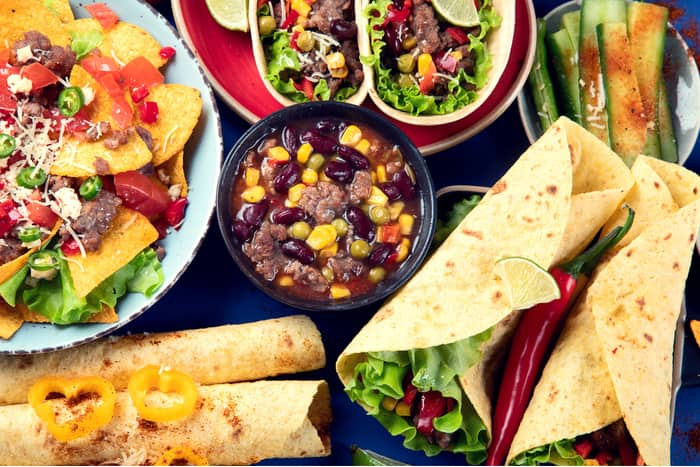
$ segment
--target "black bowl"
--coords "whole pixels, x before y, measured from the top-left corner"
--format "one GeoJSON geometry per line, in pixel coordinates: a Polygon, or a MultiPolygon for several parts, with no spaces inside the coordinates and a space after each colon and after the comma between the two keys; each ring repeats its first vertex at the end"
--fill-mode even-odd
{"type": "Polygon", "coordinates": [[[230,151],[224,163],[217,187],[217,214],[220,230],[229,252],[239,268],[258,288],[273,298],[292,307],[313,311],[344,310],[359,308],[383,299],[401,287],[417,270],[427,255],[431,243],[436,221],[436,202],[434,186],[426,162],[417,148],[403,132],[386,118],[370,110],[353,105],[329,101],[300,104],[287,107],[262,119],[245,132],[230,151]],[[343,299],[312,300],[285,293],[284,289],[264,279],[255,271],[253,263],[242,251],[241,243],[233,232],[232,191],[241,161],[245,158],[247,151],[255,146],[263,137],[293,121],[325,118],[337,118],[371,127],[386,139],[397,145],[415,173],[420,209],[420,218],[411,253],[398,270],[391,274],[370,292],[343,299]]]}

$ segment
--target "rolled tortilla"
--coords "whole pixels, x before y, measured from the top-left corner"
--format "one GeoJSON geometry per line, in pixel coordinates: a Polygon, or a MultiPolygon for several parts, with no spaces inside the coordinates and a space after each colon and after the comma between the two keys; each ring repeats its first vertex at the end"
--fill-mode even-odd
{"type": "Polygon", "coordinates": [[[530,259],[546,269],[576,255],[583,249],[618,206],[633,183],[633,178],[624,163],[609,148],[579,126],[563,117],[526,151],[507,173],[492,188],[404,288],[384,305],[341,354],[336,364],[338,375],[345,385],[353,381],[355,365],[366,360],[369,352],[398,351],[426,348],[451,343],[475,336],[493,328],[491,339],[480,348],[485,359],[460,377],[461,386],[490,435],[492,385],[488,376],[496,371],[498,357],[517,323],[517,316],[513,315],[504,283],[493,272],[496,261],[507,256],[522,256],[530,259]]]}
{"type": "MultiPolygon", "coordinates": [[[[0,407],[0,462],[4,465],[98,465],[104,463],[132,465],[151,465],[169,448],[186,446],[213,465],[239,465],[255,463],[269,458],[317,457],[330,455],[329,426],[331,419],[329,388],[324,381],[261,381],[250,383],[227,384],[199,387],[199,406],[192,415],[184,420],[165,423],[149,422],[139,418],[126,392],[118,392],[113,419],[108,424],[84,437],[68,442],[56,441],[28,403],[0,407]]],[[[55,399],[54,404],[58,418],[70,412],[65,399],[55,399]]]]}
{"type": "Polygon", "coordinates": [[[130,374],[149,364],[168,366],[187,373],[201,385],[254,380],[272,376],[314,370],[325,366],[325,352],[319,331],[307,316],[291,316],[237,325],[228,325],[202,329],[107,338],[79,347],[37,355],[0,356],[0,405],[26,402],[28,390],[37,379],[46,375],[73,377],[89,375],[99,375],[111,381],[118,390],[126,387],[130,374]]]}

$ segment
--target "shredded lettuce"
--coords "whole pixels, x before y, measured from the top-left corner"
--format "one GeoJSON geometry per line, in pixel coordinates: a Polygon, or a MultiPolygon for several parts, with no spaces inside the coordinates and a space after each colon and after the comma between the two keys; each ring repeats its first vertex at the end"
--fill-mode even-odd
{"type": "Polygon", "coordinates": [[[103,35],[99,30],[93,29],[92,30],[80,31],[69,31],[71,38],[71,49],[76,55],[76,60],[79,61],[97,47],[103,43],[103,35]]]}
{"type": "Polygon", "coordinates": [[[363,64],[374,66],[375,74],[376,90],[381,99],[396,109],[415,115],[439,115],[453,112],[475,101],[478,96],[478,90],[485,86],[488,72],[492,66],[491,57],[484,44],[484,38],[490,30],[499,26],[501,22],[501,17],[492,6],[492,0],[483,0],[479,10],[480,22],[480,32],[478,36],[470,35],[469,51],[474,51],[475,58],[474,75],[468,75],[462,68],[448,84],[448,94],[438,99],[434,96],[423,94],[417,85],[402,88],[398,83],[396,77],[392,75],[392,70],[384,67],[381,61],[381,53],[386,44],[383,40],[384,32],[381,27],[392,0],[373,0],[365,9],[364,14],[368,20],[367,28],[370,38],[372,55],[360,57],[363,64]],[[469,91],[467,87],[475,89],[469,91]]]}
{"type": "Polygon", "coordinates": [[[455,434],[451,447],[452,452],[465,454],[468,464],[478,464],[485,461],[488,436],[485,426],[461,388],[457,378],[481,358],[481,345],[491,337],[491,328],[478,335],[449,344],[423,349],[395,352],[375,352],[367,354],[367,360],[356,365],[353,380],[346,386],[345,391],[353,402],[359,402],[394,436],[401,435],[405,438],[403,444],[406,448],[424,451],[427,456],[438,455],[442,450],[438,445],[432,444],[405,418],[385,409],[381,404],[384,397],[399,399],[404,397],[403,384],[404,378],[409,370],[414,374],[412,382],[421,392],[440,391],[443,396],[454,399],[458,402],[452,411],[434,419],[434,426],[439,431],[455,434]]]}
{"type": "Polygon", "coordinates": [[[511,460],[510,465],[527,465],[532,466],[546,464],[580,466],[584,464],[583,458],[577,454],[574,448],[574,439],[565,439],[547,445],[541,446],[519,454],[511,460]]]}
{"type": "Polygon", "coordinates": [[[448,213],[448,216],[446,220],[438,219],[435,233],[433,238],[432,247],[436,248],[446,240],[449,235],[470,212],[474,209],[481,199],[481,196],[477,195],[472,195],[468,198],[462,199],[454,204],[448,213]]]}

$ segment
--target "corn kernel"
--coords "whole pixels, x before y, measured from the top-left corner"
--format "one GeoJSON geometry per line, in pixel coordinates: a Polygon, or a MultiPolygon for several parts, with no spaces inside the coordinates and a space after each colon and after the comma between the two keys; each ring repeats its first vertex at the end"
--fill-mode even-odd
{"type": "Polygon", "coordinates": [[[276,161],[281,162],[285,162],[290,160],[290,155],[287,150],[283,147],[279,146],[275,146],[268,150],[268,157],[276,161]]]}
{"type": "Polygon", "coordinates": [[[320,251],[319,254],[321,258],[330,258],[334,256],[338,253],[338,244],[339,243],[335,242],[330,246],[325,248],[320,251]]]}
{"type": "Polygon", "coordinates": [[[294,281],[292,277],[288,275],[284,275],[279,278],[278,284],[283,287],[289,287],[293,285],[294,281]]]}
{"type": "Polygon", "coordinates": [[[299,163],[304,164],[307,162],[310,156],[313,151],[313,148],[310,143],[303,143],[297,151],[297,159],[299,163]]]}
{"type": "Polygon", "coordinates": [[[302,182],[307,185],[313,185],[317,183],[319,176],[318,174],[315,170],[307,168],[303,170],[302,175],[302,182]]]}
{"type": "Polygon", "coordinates": [[[399,401],[395,407],[395,411],[397,415],[404,417],[410,416],[411,414],[411,408],[407,403],[402,400],[403,401],[399,401]]]}
{"type": "Polygon", "coordinates": [[[298,183],[289,188],[288,193],[288,199],[295,203],[299,202],[306,187],[303,183],[298,183]]]}
{"type": "Polygon", "coordinates": [[[419,54],[418,61],[418,73],[423,76],[424,76],[428,73],[433,62],[431,55],[427,53],[419,54]]]}
{"type": "Polygon", "coordinates": [[[319,177],[318,180],[320,181],[329,182],[333,181],[322,171],[319,173],[319,177]]]}
{"type": "Polygon", "coordinates": [[[367,201],[370,205],[385,206],[388,202],[388,198],[386,194],[378,187],[373,185],[371,189],[371,194],[367,201]]]}
{"type": "Polygon", "coordinates": [[[401,214],[398,219],[401,234],[407,236],[411,234],[413,227],[414,221],[414,217],[410,214],[401,214]]]}
{"type": "Polygon", "coordinates": [[[304,31],[304,29],[303,25],[299,24],[292,26],[292,32],[298,32],[300,33],[304,31]]]}
{"type": "Polygon", "coordinates": [[[403,238],[399,246],[397,253],[396,262],[399,263],[405,260],[410,252],[411,242],[408,238],[403,238]]]}
{"type": "Polygon", "coordinates": [[[331,68],[329,69],[332,77],[335,78],[344,78],[348,76],[349,72],[348,68],[345,66],[338,68],[331,68]]]}
{"type": "Polygon", "coordinates": [[[382,401],[382,406],[385,410],[390,411],[394,411],[395,408],[398,402],[397,400],[390,397],[385,397],[382,401]]]}
{"type": "Polygon", "coordinates": [[[378,181],[381,183],[387,182],[387,178],[386,169],[385,165],[381,164],[376,167],[377,177],[378,181]]]}
{"type": "Polygon", "coordinates": [[[306,243],[313,249],[319,251],[331,246],[336,241],[337,235],[335,228],[330,224],[324,224],[315,227],[306,239],[306,243]]]}
{"type": "Polygon", "coordinates": [[[354,125],[349,125],[345,130],[341,136],[340,141],[341,144],[350,146],[354,146],[359,143],[362,138],[362,131],[358,126],[354,125]]]}
{"type": "Polygon", "coordinates": [[[372,184],[376,184],[378,180],[377,179],[377,175],[375,171],[373,169],[370,173],[371,179],[372,184]]]}
{"type": "Polygon", "coordinates": [[[311,6],[304,0],[291,0],[291,8],[295,10],[301,16],[305,18],[310,14],[311,6]]]}
{"type": "Polygon", "coordinates": [[[368,154],[370,147],[370,141],[365,138],[363,138],[360,142],[355,145],[355,149],[362,154],[366,156],[368,154]]]}
{"type": "Polygon", "coordinates": [[[257,185],[259,181],[260,177],[260,170],[250,167],[245,170],[245,183],[247,187],[252,187],[257,185]]]}
{"type": "Polygon", "coordinates": [[[261,201],[265,195],[265,189],[259,185],[255,185],[257,186],[250,187],[243,191],[242,196],[243,200],[249,203],[257,203],[261,201]]]}
{"type": "Polygon", "coordinates": [[[330,294],[333,299],[341,299],[350,296],[351,294],[350,290],[346,287],[341,285],[333,284],[330,288],[330,294]]]}
{"type": "Polygon", "coordinates": [[[297,207],[298,205],[297,203],[292,201],[288,199],[285,199],[284,202],[285,207],[297,207]]]}
{"type": "Polygon", "coordinates": [[[404,207],[405,207],[405,203],[401,201],[397,201],[393,203],[392,203],[389,208],[390,212],[390,218],[392,221],[396,221],[399,217],[402,212],[404,207]]]}
{"type": "Polygon", "coordinates": [[[462,52],[458,51],[460,50],[456,50],[451,52],[450,51],[450,55],[458,61],[462,60],[463,56],[462,52]]]}
{"type": "Polygon", "coordinates": [[[337,69],[345,67],[345,58],[342,52],[334,52],[326,56],[326,62],[329,69],[337,69]]]}

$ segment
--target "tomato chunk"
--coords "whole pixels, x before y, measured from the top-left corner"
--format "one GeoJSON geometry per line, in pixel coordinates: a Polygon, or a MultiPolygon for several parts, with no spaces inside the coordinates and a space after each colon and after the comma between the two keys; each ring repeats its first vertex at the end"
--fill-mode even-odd
{"type": "Polygon", "coordinates": [[[32,92],[47,86],[52,85],[58,82],[58,77],[50,70],[45,66],[37,62],[35,62],[22,68],[19,75],[32,81],[32,92]]]}
{"type": "Polygon", "coordinates": [[[92,76],[99,81],[104,75],[113,75],[115,82],[119,79],[119,66],[113,58],[90,54],[86,56],[80,61],[80,65],[92,76]]]}
{"type": "Polygon", "coordinates": [[[116,193],[122,200],[124,205],[129,208],[133,209],[150,218],[153,218],[165,212],[171,204],[171,200],[165,187],[148,177],[137,171],[130,171],[114,175],[114,181],[116,193]]]}
{"type": "Polygon", "coordinates": [[[36,224],[46,228],[53,228],[59,217],[47,206],[40,203],[42,196],[40,190],[34,190],[31,196],[31,200],[26,205],[29,219],[36,224]]]}
{"type": "Polygon", "coordinates": [[[106,4],[102,3],[95,3],[93,4],[85,5],[84,7],[90,14],[94,18],[100,22],[101,26],[105,29],[109,29],[115,25],[116,25],[119,20],[119,18],[114,11],[109,8],[106,4]]]}
{"type": "Polygon", "coordinates": [[[121,77],[125,86],[129,88],[135,88],[140,86],[151,87],[155,85],[163,83],[164,77],[154,65],[144,57],[140,56],[127,63],[121,70],[121,77]]]}

